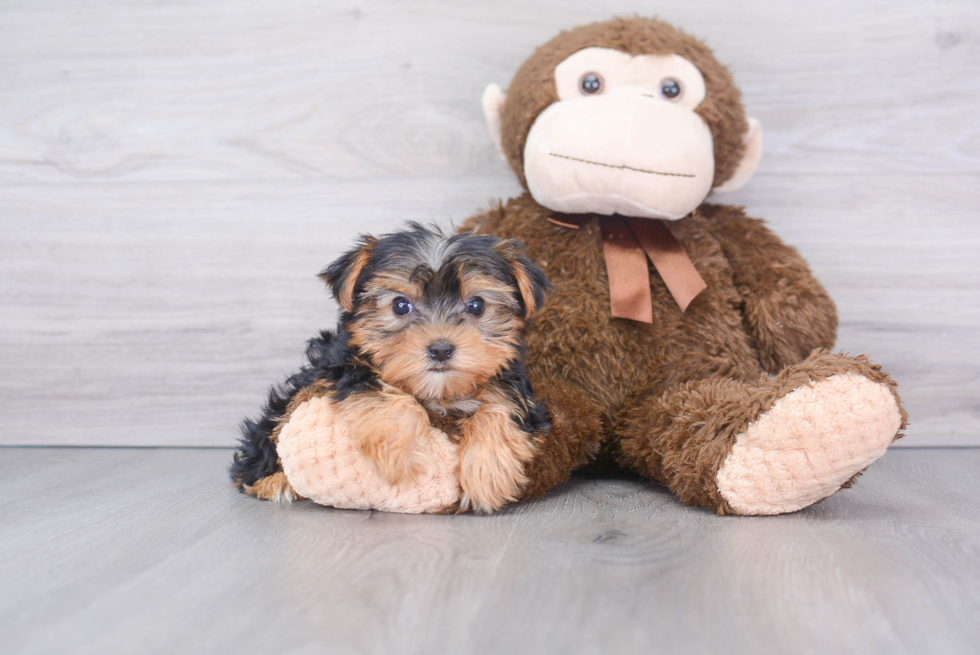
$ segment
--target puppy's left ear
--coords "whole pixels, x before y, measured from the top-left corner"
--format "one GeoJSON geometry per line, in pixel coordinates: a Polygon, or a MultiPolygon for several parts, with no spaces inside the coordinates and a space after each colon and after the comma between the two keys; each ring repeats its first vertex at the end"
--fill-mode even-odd
{"type": "Polygon", "coordinates": [[[370,236],[362,236],[356,248],[346,253],[331,264],[318,275],[328,284],[335,299],[345,311],[349,312],[353,311],[355,289],[358,279],[369,261],[377,243],[377,238],[370,236]]]}
{"type": "Polygon", "coordinates": [[[517,285],[518,293],[526,317],[530,317],[543,304],[546,293],[551,287],[544,272],[529,260],[524,251],[522,243],[513,240],[507,239],[501,242],[496,249],[506,262],[517,285]]]}

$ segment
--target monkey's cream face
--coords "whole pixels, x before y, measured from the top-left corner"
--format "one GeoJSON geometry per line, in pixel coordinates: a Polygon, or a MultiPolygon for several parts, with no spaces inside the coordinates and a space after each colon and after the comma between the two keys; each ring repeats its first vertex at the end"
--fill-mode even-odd
{"type": "Polygon", "coordinates": [[[713,186],[714,170],[713,140],[708,126],[695,110],[706,96],[704,77],[692,63],[677,54],[632,56],[614,49],[590,47],[571,55],[557,66],[554,74],[559,101],[546,108],[533,123],[524,149],[524,170],[529,191],[538,203],[557,212],[611,214],[660,219],[680,219],[704,201],[713,186]]]}

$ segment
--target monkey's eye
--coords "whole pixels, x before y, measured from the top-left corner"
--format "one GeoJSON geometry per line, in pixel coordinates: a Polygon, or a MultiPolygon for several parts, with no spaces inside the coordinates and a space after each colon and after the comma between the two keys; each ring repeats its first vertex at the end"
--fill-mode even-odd
{"type": "Polygon", "coordinates": [[[414,308],[410,300],[404,297],[396,297],[392,303],[392,310],[395,315],[400,316],[405,316],[412,312],[414,308]]]}
{"type": "Polygon", "coordinates": [[[603,78],[598,73],[592,72],[588,72],[580,78],[579,86],[582,94],[587,95],[592,95],[600,93],[602,90],[604,85],[603,78]]]}
{"type": "Polygon", "coordinates": [[[466,312],[476,317],[482,316],[485,310],[485,301],[479,297],[474,297],[467,302],[466,307],[466,312]]]}
{"type": "Polygon", "coordinates": [[[683,91],[681,84],[678,80],[671,78],[666,78],[660,82],[660,91],[664,98],[674,101],[678,100],[681,96],[683,91]]]}

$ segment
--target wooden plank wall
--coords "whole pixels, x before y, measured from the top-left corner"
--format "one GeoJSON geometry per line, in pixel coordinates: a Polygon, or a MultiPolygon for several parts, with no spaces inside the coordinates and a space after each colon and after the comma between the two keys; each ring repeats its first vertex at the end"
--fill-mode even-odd
{"type": "Polygon", "coordinates": [[[231,445],[241,415],[257,410],[267,387],[299,364],[302,341],[332,323],[335,310],[314,275],[360,232],[392,229],[405,219],[460,221],[492,200],[519,190],[485,134],[479,107],[480,91],[491,80],[504,84],[531,50],[561,29],[619,14],[658,14],[705,39],[734,71],[749,110],[766,129],[765,154],[758,177],[730,201],[744,205],[803,251],[840,306],[840,349],[869,353],[897,377],[913,421],[903,445],[980,445],[980,5],[973,0],[917,0],[730,3],[722,0],[676,3],[507,0],[481,3],[197,0],[191,3],[5,0],[0,12],[0,444],[231,445]]]}

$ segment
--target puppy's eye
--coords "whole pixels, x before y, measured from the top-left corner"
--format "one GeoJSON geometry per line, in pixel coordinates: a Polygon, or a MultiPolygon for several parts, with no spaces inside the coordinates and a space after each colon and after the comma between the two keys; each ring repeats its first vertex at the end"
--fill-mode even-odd
{"type": "Polygon", "coordinates": [[[683,91],[681,84],[678,80],[671,78],[666,78],[660,82],[660,91],[663,97],[669,100],[674,101],[679,100],[682,95],[683,91]]]}
{"type": "Polygon", "coordinates": [[[485,302],[481,297],[476,297],[469,300],[466,305],[466,312],[476,317],[482,316],[485,310],[485,302]]]}
{"type": "Polygon", "coordinates": [[[581,93],[585,95],[594,95],[600,93],[604,86],[602,77],[598,73],[592,72],[588,72],[581,77],[579,84],[581,93]]]}
{"type": "Polygon", "coordinates": [[[414,308],[410,300],[404,297],[396,297],[392,303],[392,310],[395,315],[400,316],[405,316],[412,312],[414,308]]]}

